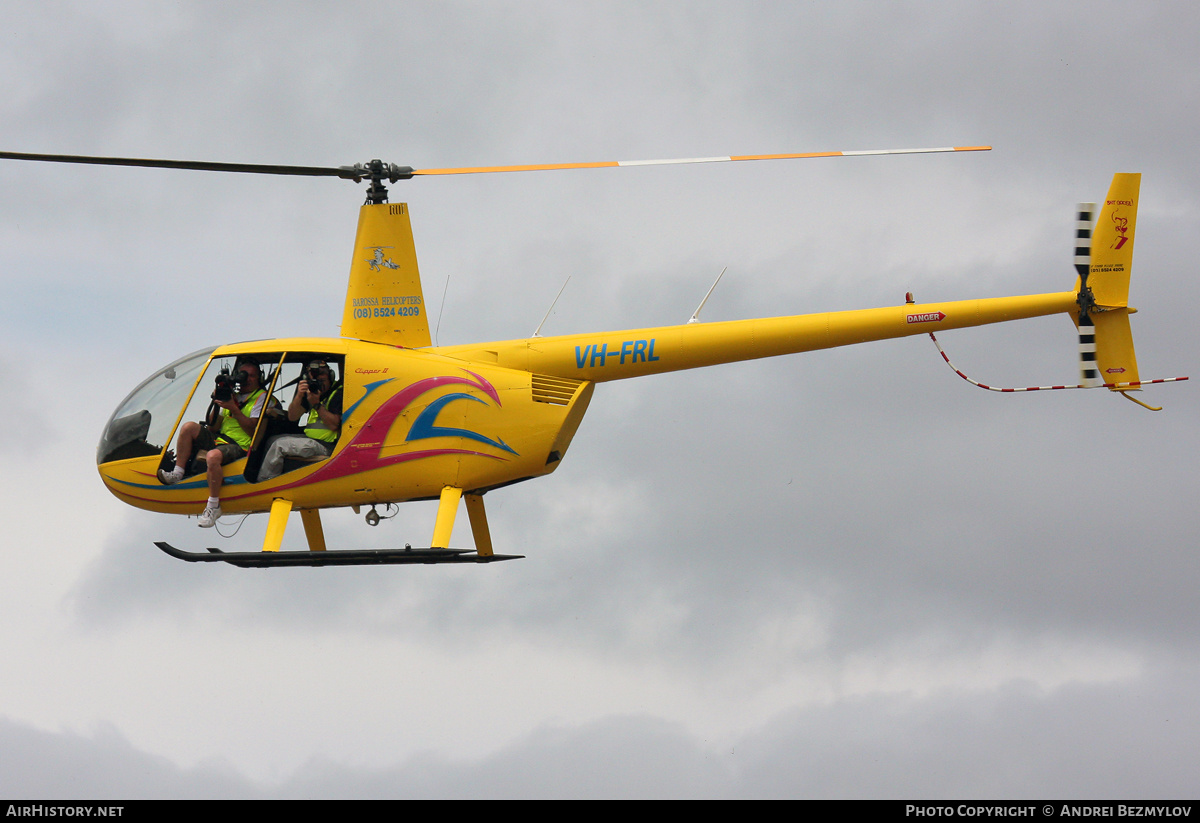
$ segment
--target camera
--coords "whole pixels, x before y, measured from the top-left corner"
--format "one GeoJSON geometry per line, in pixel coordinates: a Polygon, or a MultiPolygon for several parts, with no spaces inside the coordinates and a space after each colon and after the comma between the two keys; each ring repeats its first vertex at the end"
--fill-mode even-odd
{"type": "Polygon", "coordinates": [[[225,402],[230,400],[235,393],[241,393],[247,379],[247,373],[240,368],[235,372],[231,373],[227,367],[223,367],[220,372],[215,378],[215,388],[212,396],[214,400],[225,402]]]}
{"type": "Polygon", "coordinates": [[[331,384],[333,376],[332,372],[327,365],[314,363],[307,366],[300,378],[307,384],[308,391],[322,397],[325,393],[320,380],[322,373],[326,374],[331,384]]]}
{"type": "Polygon", "coordinates": [[[228,368],[222,368],[220,372],[215,379],[215,388],[212,395],[213,399],[223,402],[229,401],[239,386],[241,379],[241,371],[236,377],[229,372],[228,368]]]}

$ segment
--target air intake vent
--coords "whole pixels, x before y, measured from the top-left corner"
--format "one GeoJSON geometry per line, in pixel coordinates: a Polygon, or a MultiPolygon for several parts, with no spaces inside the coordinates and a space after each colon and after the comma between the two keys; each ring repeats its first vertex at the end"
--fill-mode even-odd
{"type": "Polygon", "coordinates": [[[533,374],[532,379],[532,398],[535,402],[539,402],[560,405],[567,405],[583,381],[533,374]]]}

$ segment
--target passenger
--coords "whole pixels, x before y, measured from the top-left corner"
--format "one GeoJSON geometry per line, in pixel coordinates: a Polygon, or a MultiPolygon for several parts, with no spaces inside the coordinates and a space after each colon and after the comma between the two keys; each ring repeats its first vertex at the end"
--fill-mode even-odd
{"type": "Polygon", "coordinates": [[[307,417],[303,434],[280,435],[272,439],[258,474],[258,483],[281,475],[285,458],[311,460],[330,456],[339,434],[342,408],[342,386],[338,384],[328,364],[323,360],[313,360],[308,366],[287,411],[289,420],[296,422],[307,412],[307,417]]]}
{"type": "Polygon", "coordinates": [[[223,481],[222,466],[243,457],[250,447],[254,431],[268,398],[261,386],[261,369],[252,358],[238,358],[232,378],[237,390],[225,399],[217,399],[222,381],[218,375],[218,389],[214,390],[208,419],[203,423],[188,421],[181,426],[176,444],[176,464],[171,471],[159,470],[158,477],[163,484],[172,485],[183,479],[189,459],[195,451],[194,459],[190,460],[193,474],[203,469],[207,472],[209,499],[199,521],[200,528],[211,528],[221,515],[220,492],[223,481]]]}

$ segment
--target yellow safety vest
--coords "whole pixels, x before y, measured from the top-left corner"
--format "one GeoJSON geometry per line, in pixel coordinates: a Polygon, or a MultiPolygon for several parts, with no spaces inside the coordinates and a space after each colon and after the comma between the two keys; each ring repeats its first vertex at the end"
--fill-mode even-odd
{"type": "MultiPolygon", "coordinates": [[[[338,432],[329,428],[320,418],[318,410],[315,406],[310,410],[304,432],[309,437],[327,443],[334,443],[338,438],[338,432]]],[[[331,400],[341,391],[342,386],[337,386],[330,393],[326,401],[331,400]]]]}
{"type": "MultiPolygon", "coordinates": [[[[244,430],[238,421],[232,417],[229,410],[221,408],[221,418],[220,435],[225,439],[235,443],[247,451],[251,443],[252,435],[244,430]]],[[[265,392],[262,388],[252,393],[244,403],[240,404],[240,408],[243,414],[249,416],[258,397],[265,392]]]]}

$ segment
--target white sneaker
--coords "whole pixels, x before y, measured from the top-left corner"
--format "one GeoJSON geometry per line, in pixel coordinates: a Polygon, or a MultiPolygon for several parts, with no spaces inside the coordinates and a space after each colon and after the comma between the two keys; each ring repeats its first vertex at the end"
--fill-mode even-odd
{"type": "Polygon", "coordinates": [[[184,478],[184,470],[180,467],[176,466],[169,472],[159,469],[158,474],[158,478],[163,485],[172,485],[177,483],[184,478]]]}
{"type": "Polygon", "coordinates": [[[199,528],[212,528],[216,523],[217,519],[222,516],[222,511],[219,504],[215,506],[208,505],[199,517],[199,528]]]}

